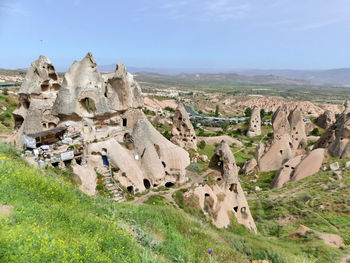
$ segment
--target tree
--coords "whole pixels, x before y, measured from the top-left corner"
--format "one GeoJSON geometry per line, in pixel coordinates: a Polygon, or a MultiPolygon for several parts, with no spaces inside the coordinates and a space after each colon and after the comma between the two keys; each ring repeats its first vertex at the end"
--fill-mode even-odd
{"type": "Polygon", "coordinates": [[[228,122],[224,121],[221,123],[221,127],[224,132],[226,132],[228,128],[229,124],[228,122]]]}
{"type": "Polygon", "coordinates": [[[264,118],[266,114],[264,109],[261,109],[260,112],[260,116],[262,120],[264,118]]]}
{"type": "Polygon", "coordinates": [[[219,115],[219,105],[216,105],[215,114],[216,117],[220,116],[219,115]]]}
{"type": "Polygon", "coordinates": [[[245,109],[244,113],[246,117],[250,117],[252,113],[252,109],[249,107],[245,109]]]}

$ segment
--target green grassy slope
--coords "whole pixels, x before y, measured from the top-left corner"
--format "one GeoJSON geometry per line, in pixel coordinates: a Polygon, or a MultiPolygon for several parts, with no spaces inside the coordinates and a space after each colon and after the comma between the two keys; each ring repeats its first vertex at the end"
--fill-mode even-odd
{"type": "MultiPolygon", "coordinates": [[[[256,198],[251,203],[253,215],[257,220],[257,225],[261,233],[254,235],[235,222],[229,229],[217,229],[200,216],[192,216],[168,203],[160,191],[140,205],[124,203],[115,204],[101,197],[90,197],[83,194],[70,183],[50,170],[40,170],[31,167],[22,160],[13,148],[6,145],[0,145],[0,204],[8,204],[14,206],[14,211],[9,217],[0,217],[0,262],[239,262],[249,262],[254,259],[267,259],[273,263],[322,262],[336,262],[347,251],[328,247],[312,236],[296,241],[286,238],[284,234],[289,228],[282,229],[278,235],[272,220],[275,210],[273,206],[264,212],[262,210],[269,200],[264,190],[260,197],[263,201],[259,205],[256,198]],[[207,249],[213,249],[213,255],[209,257],[207,249]]],[[[348,232],[344,232],[343,237],[349,242],[346,236],[348,232]]],[[[343,229],[347,219],[345,215],[343,229]]]]}

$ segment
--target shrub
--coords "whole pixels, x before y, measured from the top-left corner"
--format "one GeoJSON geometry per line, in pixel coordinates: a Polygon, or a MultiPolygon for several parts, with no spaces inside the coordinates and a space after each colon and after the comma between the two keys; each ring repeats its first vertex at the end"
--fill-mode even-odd
{"type": "Polygon", "coordinates": [[[198,147],[201,149],[204,149],[206,145],[206,142],[203,140],[201,140],[199,144],[198,143],[198,147]]]}

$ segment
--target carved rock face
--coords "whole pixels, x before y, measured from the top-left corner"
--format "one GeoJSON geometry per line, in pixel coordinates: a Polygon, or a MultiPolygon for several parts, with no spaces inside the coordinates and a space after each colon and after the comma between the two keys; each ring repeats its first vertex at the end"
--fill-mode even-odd
{"type": "Polygon", "coordinates": [[[172,136],[171,141],[175,144],[187,149],[190,148],[196,150],[197,150],[197,138],[192,124],[190,120],[186,110],[183,104],[179,103],[173,118],[172,136]]]}
{"type": "Polygon", "coordinates": [[[18,140],[21,141],[22,134],[28,134],[40,132],[57,126],[59,119],[51,114],[51,109],[56,98],[60,86],[57,74],[50,60],[44,56],[40,56],[37,60],[32,63],[19,90],[19,104],[17,109],[13,113],[15,121],[15,128],[18,132],[18,140]]]}
{"type": "Polygon", "coordinates": [[[335,121],[335,116],[331,111],[327,110],[317,118],[317,120],[316,124],[322,128],[324,129],[328,129],[335,121]]]}
{"type": "Polygon", "coordinates": [[[272,117],[272,123],[274,135],[268,144],[264,147],[261,146],[257,147],[257,160],[260,171],[266,172],[268,171],[279,170],[283,164],[295,156],[297,151],[305,149],[307,146],[305,127],[300,111],[296,108],[288,114],[288,111],[286,107],[279,107],[272,117]]]}
{"type": "Polygon", "coordinates": [[[217,183],[211,184],[207,184],[195,187],[185,194],[185,198],[191,198],[191,200],[197,200],[200,208],[205,215],[211,219],[218,228],[227,227],[230,223],[230,216],[234,215],[239,223],[243,225],[255,233],[258,233],[242,188],[238,179],[238,169],[236,165],[234,157],[230,148],[226,142],[222,141],[217,147],[215,153],[210,162],[210,168],[214,169],[217,178],[216,179],[217,183]]]}
{"type": "MultiPolygon", "coordinates": [[[[350,112],[348,107],[346,107],[343,113],[339,117],[334,124],[330,126],[327,130],[315,144],[313,148],[326,148],[330,154],[334,157],[341,158],[346,158],[350,157],[350,112]]],[[[344,105],[348,105],[347,101],[344,105]]]]}
{"type": "Polygon", "coordinates": [[[52,111],[56,116],[74,116],[79,119],[84,118],[100,118],[115,114],[118,114],[131,108],[141,108],[143,105],[143,100],[141,90],[137,83],[133,79],[132,75],[128,73],[122,63],[118,63],[116,71],[103,77],[99,71],[96,63],[91,53],[88,53],[84,59],[79,62],[75,61],[65,75],[60,92],[59,92],[52,111]]]}
{"type": "Polygon", "coordinates": [[[261,123],[260,110],[258,107],[254,106],[251,114],[249,126],[247,134],[248,137],[253,137],[257,136],[261,134],[261,123]]]}

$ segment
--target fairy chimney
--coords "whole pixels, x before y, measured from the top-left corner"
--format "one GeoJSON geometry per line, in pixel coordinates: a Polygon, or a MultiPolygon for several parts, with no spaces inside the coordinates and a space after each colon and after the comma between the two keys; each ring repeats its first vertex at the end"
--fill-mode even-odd
{"type": "Polygon", "coordinates": [[[257,136],[261,134],[261,124],[260,109],[256,106],[254,106],[251,114],[249,126],[247,134],[248,137],[253,137],[257,136]]]}
{"type": "Polygon", "coordinates": [[[173,118],[172,135],[171,141],[175,144],[183,148],[187,149],[191,148],[192,149],[197,150],[197,140],[195,132],[186,110],[183,103],[179,103],[173,118]]]}

